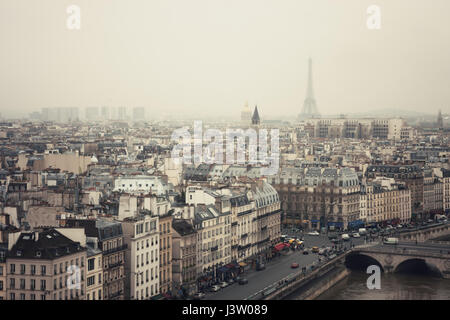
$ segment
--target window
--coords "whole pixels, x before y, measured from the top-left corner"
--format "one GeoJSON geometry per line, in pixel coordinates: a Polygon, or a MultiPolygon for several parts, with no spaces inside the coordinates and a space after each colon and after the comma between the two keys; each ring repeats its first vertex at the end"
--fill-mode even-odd
{"type": "Polygon", "coordinates": [[[16,279],[12,278],[10,280],[10,289],[15,289],[15,280],[16,279]]]}
{"type": "Polygon", "coordinates": [[[0,281],[0,291],[3,291],[3,281],[0,281]]]}
{"type": "Polygon", "coordinates": [[[20,267],[20,272],[21,274],[25,274],[26,268],[25,269],[25,264],[21,264],[20,267]]]}
{"type": "Polygon", "coordinates": [[[46,280],[41,280],[41,289],[40,287],[41,291],[47,290],[46,289],[46,280]]]}
{"type": "Polygon", "coordinates": [[[94,276],[88,277],[87,280],[87,286],[91,286],[95,284],[95,274],[94,276]]]}
{"type": "Polygon", "coordinates": [[[41,275],[46,275],[46,266],[45,265],[41,265],[41,275]]]}
{"type": "Polygon", "coordinates": [[[15,264],[10,264],[10,273],[13,274],[15,273],[15,264]]]}
{"type": "Polygon", "coordinates": [[[20,279],[20,289],[24,290],[25,288],[25,279],[20,279]]]}
{"type": "Polygon", "coordinates": [[[95,258],[91,258],[93,259],[89,259],[88,262],[88,271],[90,271],[94,269],[95,267],[95,258]]]}
{"type": "Polygon", "coordinates": [[[30,282],[30,290],[35,290],[35,286],[36,288],[35,283],[35,279],[31,279],[30,282]]]}

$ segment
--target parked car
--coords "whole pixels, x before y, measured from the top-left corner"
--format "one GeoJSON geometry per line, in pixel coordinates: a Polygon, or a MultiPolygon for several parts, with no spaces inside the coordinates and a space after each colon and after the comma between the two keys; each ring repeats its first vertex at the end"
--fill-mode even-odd
{"type": "Polygon", "coordinates": [[[228,282],[229,285],[233,284],[235,281],[233,279],[229,279],[228,282]]]}
{"type": "Polygon", "coordinates": [[[352,236],[354,238],[360,238],[360,234],[356,232],[357,233],[353,233],[352,236]]]}
{"type": "Polygon", "coordinates": [[[248,284],[248,279],[244,278],[242,278],[239,280],[239,284],[242,285],[248,284]]]}
{"type": "Polygon", "coordinates": [[[308,249],[304,249],[306,250],[303,250],[303,255],[308,255],[309,254],[309,250],[308,249]]]}
{"type": "Polygon", "coordinates": [[[359,228],[358,233],[361,235],[366,235],[367,234],[367,230],[364,228],[359,228]]]}
{"type": "Polygon", "coordinates": [[[220,286],[222,287],[220,288],[224,288],[228,286],[228,283],[224,281],[225,282],[221,282],[220,286]]]}
{"type": "Polygon", "coordinates": [[[342,234],[341,238],[343,239],[341,240],[348,241],[350,238],[348,234],[342,234]]]}
{"type": "Polygon", "coordinates": [[[200,300],[204,298],[205,296],[205,294],[201,292],[198,292],[194,294],[193,299],[196,300],[200,300]]]}
{"type": "Polygon", "coordinates": [[[266,269],[265,268],[265,264],[261,263],[257,265],[256,270],[259,271],[266,269]]]}
{"type": "Polygon", "coordinates": [[[221,288],[222,287],[218,285],[214,285],[211,287],[211,291],[214,292],[216,292],[220,290],[221,288]]]}
{"type": "Polygon", "coordinates": [[[320,235],[319,232],[315,231],[314,231],[307,233],[308,235],[315,236],[319,236],[320,235]]]}
{"type": "Polygon", "coordinates": [[[291,265],[291,268],[295,268],[294,269],[299,267],[299,264],[295,262],[294,261],[291,265]]]}
{"type": "Polygon", "coordinates": [[[315,246],[312,247],[312,252],[315,253],[319,253],[319,247],[315,246]]]}

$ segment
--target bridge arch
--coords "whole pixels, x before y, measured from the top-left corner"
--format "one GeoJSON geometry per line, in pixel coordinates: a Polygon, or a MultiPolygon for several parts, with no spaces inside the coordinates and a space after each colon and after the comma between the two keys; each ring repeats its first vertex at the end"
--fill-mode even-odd
{"type": "Polygon", "coordinates": [[[394,273],[409,273],[429,275],[439,277],[443,277],[441,270],[433,263],[432,263],[425,258],[407,258],[397,264],[394,268],[394,273]]]}
{"type": "Polygon", "coordinates": [[[347,255],[345,259],[345,263],[346,267],[350,269],[366,271],[368,266],[372,265],[376,265],[380,267],[381,271],[384,272],[384,268],[382,264],[375,258],[370,255],[358,252],[354,252],[352,253],[347,255]]]}

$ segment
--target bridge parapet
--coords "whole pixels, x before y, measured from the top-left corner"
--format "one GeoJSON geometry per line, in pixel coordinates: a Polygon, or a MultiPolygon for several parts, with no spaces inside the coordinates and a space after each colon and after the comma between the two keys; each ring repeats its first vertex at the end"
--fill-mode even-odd
{"type": "Polygon", "coordinates": [[[399,265],[410,260],[421,260],[431,265],[434,265],[444,278],[450,278],[450,250],[442,250],[442,252],[434,252],[421,248],[414,249],[397,247],[368,247],[364,248],[356,248],[352,249],[352,254],[359,254],[368,256],[376,260],[382,267],[385,272],[397,272],[399,265]]]}

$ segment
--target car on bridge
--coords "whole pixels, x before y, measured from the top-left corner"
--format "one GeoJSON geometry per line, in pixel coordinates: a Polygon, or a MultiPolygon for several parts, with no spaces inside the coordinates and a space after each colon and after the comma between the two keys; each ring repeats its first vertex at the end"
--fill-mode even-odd
{"type": "Polygon", "coordinates": [[[397,238],[385,238],[383,242],[385,244],[393,245],[397,245],[399,241],[399,239],[397,238]]]}
{"type": "Polygon", "coordinates": [[[248,279],[244,278],[241,278],[238,283],[240,284],[238,285],[243,285],[248,284],[248,279]]]}
{"type": "Polygon", "coordinates": [[[306,234],[308,235],[315,236],[319,236],[320,235],[319,232],[315,231],[313,231],[306,234]]]}
{"type": "Polygon", "coordinates": [[[294,269],[299,267],[299,264],[295,262],[294,261],[291,265],[291,269],[292,267],[294,269]]]}

